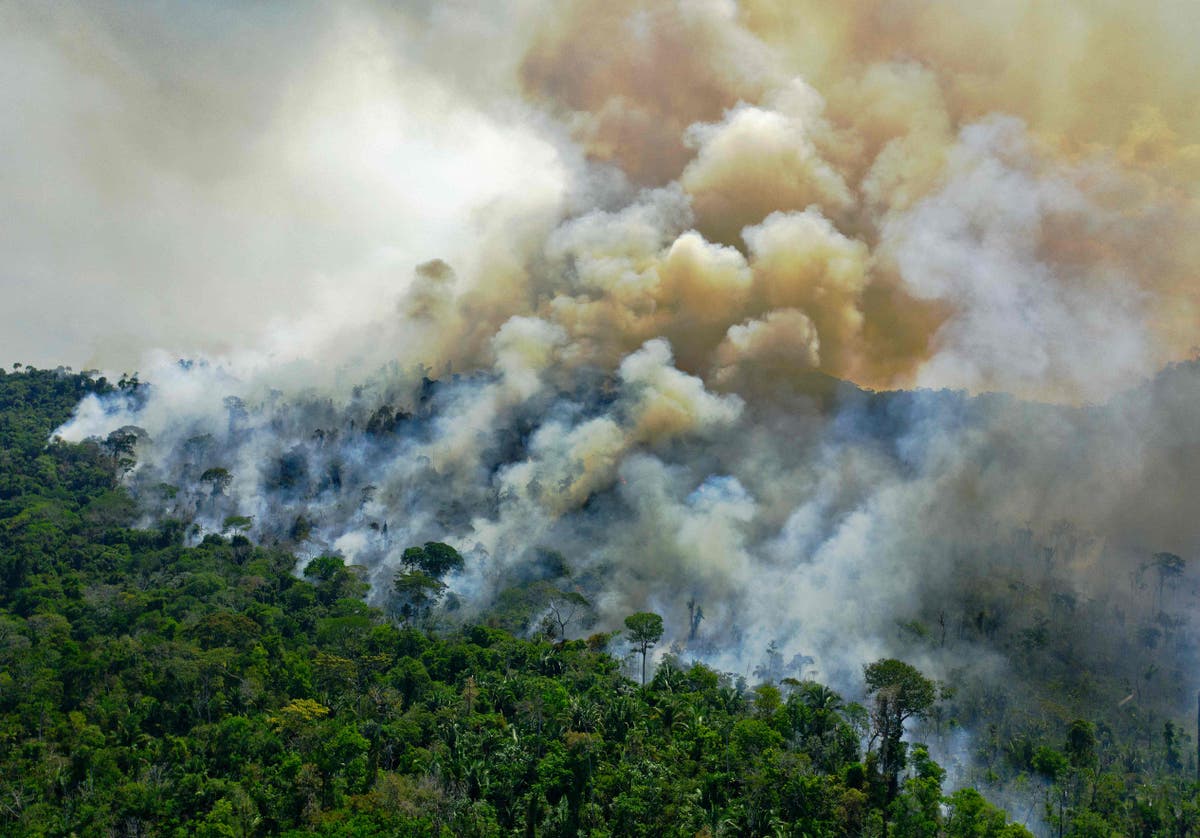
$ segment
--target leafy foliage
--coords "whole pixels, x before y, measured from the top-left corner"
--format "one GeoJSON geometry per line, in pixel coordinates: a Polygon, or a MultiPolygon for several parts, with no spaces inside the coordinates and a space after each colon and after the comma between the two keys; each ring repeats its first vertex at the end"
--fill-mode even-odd
{"type": "Polygon", "coordinates": [[[647,612],[640,612],[629,616],[624,620],[631,646],[641,655],[642,660],[641,681],[645,683],[646,662],[648,651],[658,643],[662,636],[664,629],[662,617],[658,614],[647,612]]]}
{"type": "MultiPolygon", "coordinates": [[[[667,654],[643,689],[625,677],[600,634],[586,641],[567,639],[567,626],[588,603],[580,594],[545,583],[529,601],[549,615],[553,629],[525,639],[486,625],[463,626],[436,636],[422,622],[463,559],[444,544],[415,548],[390,591],[393,614],[367,606],[364,574],[335,556],[318,556],[297,572],[292,554],[213,534],[194,547],[182,546],[185,522],[166,522],[153,532],[131,528],[135,508],[116,482],[137,446],[45,442],[81,395],[110,385],[62,370],[0,375],[0,833],[5,835],[398,836],[593,835],[1027,836],[972,788],[943,796],[944,771],[921,745],[884,755],[878,744],[897,732],[827,687],[809,680],[766,681],[751,690],[743,680],[667,654]]],[[[1084,720],[1020,758],[1039,776],[1065,834],[1185,834],[1197,820],[1193,789],[1173,780],[1152,785],[1114,771],[1103,730],[1084,720]]],[[[909,664],[885,659],[866,668],[866,692],[889,697],[890,720],[936,719],[934,686],[909,664]]],[[[661,616],[637,613],[626,622],[626,640],[645,658],[664,633],[661,616]]],[[[1180,731],[1170,728],[1176,762],[1180,763],[1180,731]]]]}

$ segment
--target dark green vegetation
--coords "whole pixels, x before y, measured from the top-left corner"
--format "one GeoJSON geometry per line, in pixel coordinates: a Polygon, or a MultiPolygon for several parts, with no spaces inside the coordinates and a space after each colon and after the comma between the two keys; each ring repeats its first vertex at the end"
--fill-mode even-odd
{"type": "MultiPolygon", "coordinates": [[[[626,676],[614,652],[632,651],[635,669],[662,635],[662,619],[652,614],[631,615],[624,635],[564,641],[581,599],[558,589],[534,590],[529,600],[551,606],[540,639],[524,640],[490,626],[463,626],[433,634],[426,618],[445,592],[441,578],[462,560],[445,545],[430,543],[406,553],[386,613],[366,605],[362,575],[335,557],[317,558],[297,577],[292,554],[233,535],[182,547],[186,522],[163,522],[153,532],[131,528],[135,507],[114,481],[133,450],[127,435],[77,446],[45,442],[83,393],[111,385],[62,370],[0,374],[0,835],[573,835],[1018,836],[1028,834],[971,788],[946,795],[945,774],[923,747],[902,741],[905,723],[940,738],[955,714],[986,720],[988,709],[969,706],[902,661],[881,660],[864,669],[865,708],[814,682],[769,678],[756,687],[669,655],[643,688],[626,676]]],[[[1045,709],[986,729],[977,745],[987,781],[1023,783],[1036,815],[1045,814],[1053,835],[1193,835],[1196,787],[1186,777],[1188,739],[1173,721],[1124,739],[1103,719],[1062,721],[1045,709]]],[[[1030,670],[1051,639],[1029,640],[1030,670]]]]}

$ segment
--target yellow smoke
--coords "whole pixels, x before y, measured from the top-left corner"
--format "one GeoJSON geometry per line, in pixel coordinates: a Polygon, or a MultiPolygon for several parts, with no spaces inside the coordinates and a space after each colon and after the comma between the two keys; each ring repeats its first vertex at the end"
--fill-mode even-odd
{"type": "Polygon", "coordinates": [[[526,95],[558,116],[591,160],[618,168],[634,185],[667,188],[624,214],[591,213],[552,238],[550,265],[572,271],[573,282],[545,288],[532,305],[588,348],[581,356],[609,364],[656,335],[672,341],[679,366],[725,388],[754,375],[783,380],[809,367],[875,387],[924,384],[1007,390],[1060,401],[1094,398],[1191,351],[1200,303],[1197,184],[1200,177],[1200,111],[1195,105],[1200,25],[1189,3],[1080,0],[1053,4],[994,0],[965,4],[873,0],[833,3],[798,0],[576,0],[558,4],[533,36],[519,73],[526,95]],[[1088,371],[1087,355],[1120,352],[1105,372],[1088,371]],[[672,215],[652,208],[673,194],[683,207],[672,215]],[[789,364],[765,345],[791,347],[789,364]]]}

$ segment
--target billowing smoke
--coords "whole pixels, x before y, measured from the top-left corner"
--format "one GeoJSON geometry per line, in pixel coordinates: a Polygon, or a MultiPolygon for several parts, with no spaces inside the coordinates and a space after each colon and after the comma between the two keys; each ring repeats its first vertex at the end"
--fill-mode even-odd
{"type": "MultiPolygon", "coordinates": [[[[127,219],[83,224],[83,242],[47,263],[71,278],[105,276],[122,311],[99,323],[133,329],[155,288],[169,309],[138,342],[166,348],[142,360],[145,389],[84,402],[61,435],[76,439],[139,426],[138,464],[126,478],[150,518],[194,519],[205,533],[247,525],[257,539],[293,544],[304,556],[332,550],[367,568],[382,599],[404,548],[435,538],[461,548],[469,562],[452,584],[468,612],[489,603],[551,550],[564,555],[606,629],[640,608],[664,613],[670,640],[740,672],[774,639],[786,658],[849,685],[864,660],[903,648],[936,675],[962,665],[1002,669],[1001,651],[945,654],[946,637],[990,637],[1000,623],[1036,625],[1036,615],[1005,612],[1005,590],[1042,585],[1125,626],[1153,613],[1135,577],[1155,550],[1192,555],[1200,528],[1186,506],[1196,487],[1198,371],[1184,365],[1148,384],[1165,363],[1187,357],[1195,341],[1200,118],[1193,106],[1197,17],[1182,3],[973,3],[579,0],[514,4],[510,28],[483,3],[416,4],[402,12],[357,3],[338,13],[298,6],[280,18],[199,12],[201,25],[289,47],[226,63],[210,47],[186,39],[161,49],[123,28],[118,8],[84,22],[9,10],[45,97],[86,72],[109,115],[64,187],[98,197],[96,178],[111,177],[127,219]],[[896,625],[941,624],[942,643],[910,648],[896,625]],[[705,620],[695,627],[687,602],[702,604],[705,620]]],[[[27,142],[20,150],[35,162],[68,151],[27,142]]],[[[47,206],[52,221],[78,220],[47,206]]]]}

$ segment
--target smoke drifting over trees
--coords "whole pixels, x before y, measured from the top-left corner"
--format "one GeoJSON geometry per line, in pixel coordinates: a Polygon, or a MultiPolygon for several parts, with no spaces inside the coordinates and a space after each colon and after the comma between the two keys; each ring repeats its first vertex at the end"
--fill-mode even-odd
{"type": "MultiPolygon", "coordinates": [[[[1193,105],[1197,17],[1182,3],[943,4],[581,0],[566,3],[468,4],[309,6],[234,15],[187,9],[220,42],[259,46],[230,65],[204,40],[155,41],[173,21],[145,17],[131,34],[121,14],[7,11],[6,36],[34,72],[24,97],[50,99],[87,74],[105,111],[82,156],[40,138],[63,138],[68,117],[43,115],[6,166],[70,164],[41,211],[63,231],[89,216],[66,255],[12,227],[0,247],[77,284],[112,275],[106,300],[82,296],[108,332],[139,333],[118,353],[79,335],[101,363],[143,350],[142,387],[84,401],[60,434],[72,440],[137,426],[136,463],[127,479],[148,518],[186,518],[213,532],[248,519],[250,535],[364,565],[381,599],[412,544],[448,542],[467,560],[444,580],[465,614],[492,603],[549,549],[565,555],[604,630],[641,610],[664,615],[664,642],[742,672],[774,641],[784,661],[807,658],[836,686],[857,683],[863,662],[902,655],[939,679],[967,669],[989,689],[1033,646],[1059,642],[1129,675],[1130,685],[1173,707],[1196,685],[1194,652],[1179,609],[1196,583],[1190,568],[1152,577],[1155,553],[1194,557],[1200,371],[1182,361],[1195,343],[1200,122],[1193,105]],[[101,199],[113,189],[131,217],[102,224],[63,197],[71,191],[101,199]],[[1165,664],[1149,677],[1131,649],[1165,664]]],[[[28,337],[31,353],[63,351],[28,337]]]]}

